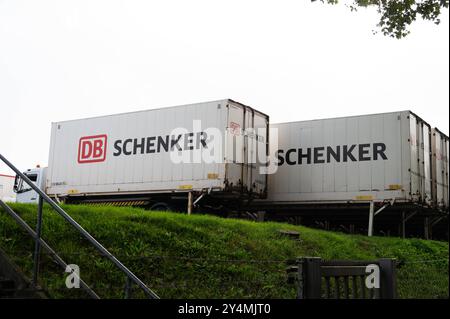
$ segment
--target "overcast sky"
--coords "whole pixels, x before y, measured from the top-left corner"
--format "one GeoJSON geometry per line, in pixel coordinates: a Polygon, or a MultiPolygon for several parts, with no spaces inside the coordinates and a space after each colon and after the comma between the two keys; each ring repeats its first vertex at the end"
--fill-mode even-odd
{"type": "MultiPolygon", "coordinates": [[[[440,26],[420,21],[413,26],[411,35],[401,41],[372,33],[378,20],[376,9],[360,9],[356,14],[343,5],[333,6],[307,0],[273,1],[228,0],[136,1],[36,1],[0,0],[0,152],[21,169],[47,164],[51,122],[227,98],[231,98],[267,113],[273,122],[293,121],[410,109],[447,134],[449,130],[449,15],[446,9],[440,26]]],[[[11,172],[0,164],[0,173],[11,172]]]]}

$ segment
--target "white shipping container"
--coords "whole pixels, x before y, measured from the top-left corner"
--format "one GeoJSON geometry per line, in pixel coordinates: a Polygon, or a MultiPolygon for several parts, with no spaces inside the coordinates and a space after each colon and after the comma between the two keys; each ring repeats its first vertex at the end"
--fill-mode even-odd
{"type": "Polygon", "coordinates": [[[4,174],[0,174],[0,200],[4,201],[5,202],[14,202],[15,200],[16,195],[13,191],[14,179],[16,178],[13,176],[4,174]]]}
{"type": "Polygon", "coordinates": [[[448,209],[449,205],[449,137],[442,133],[437,128],[433,128],[432,133],[432,168],[433,190],[433,200],[439,208],[448,209]]]}
{"type": "Polygon", "coordinates": [[[278,129],[278,146],[271,140],[274,135],[271,131],[270,154],[278,164],[277,172],[269,176],[269,191],[268,200],[273,202],[296,203],[332,203],[395,200],[399,202],[418,202],[431,205],[431,162],[430,126],[410,111],[398,112],[275,124],[269,126],[278,129]]]}
{"type": "Polygon", "coordinates": [[[263,147],[265,155],[268,151],[267,142],[268,116],[249,107],[231,100],[215,101],[91,118],[52,123],[48,173],[47,174],[47,194],[61,196],[135,194],[181,191],[179,192],[210,190],[218,192],[232,190],[240,192],[253,192],[263,197],[267,187],[267,177],[259,173],[260,164],[248,162],[248,153],[255,154],[263,147]],[[204,152],[210,153],[214,149],[214,156],[220,155],[219,161],[208,162],[200,158],[204,152]],[[259,129],[256,135],[244,134],[244,130],[250,128],[259,129]],[[180,163],[174,162],[173,155],[178,161],[180,155],[189,160],[180,163]],[[253,141],[258,136],[259,144],[253,141]],[[216,133],[221,137],[216,139],[216,133]]]}

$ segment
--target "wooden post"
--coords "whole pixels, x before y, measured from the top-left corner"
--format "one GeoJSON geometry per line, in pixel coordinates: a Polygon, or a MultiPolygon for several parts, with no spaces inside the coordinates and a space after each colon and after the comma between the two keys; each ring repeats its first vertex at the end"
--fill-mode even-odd
{"type": "Polygon", "coordinates": [[[303,298],[308,299],[321,299],[321,257],[308,257],[302,259],[303,263],[303,298]]]}
{"type": "Polygon", "coordinates": [[[382,299],[393,299],[397,298],[396,275],[396,269],[395,267],[396,263],[395,259],[379,259],[380,275],[380,294],[382,299]]]}
{"type": "Polygon", "coordinates": [[[190,215],[192,214],[193,206],[193,194],[192,192],[188,192],[188,201],[187,214],[190,215]]]}

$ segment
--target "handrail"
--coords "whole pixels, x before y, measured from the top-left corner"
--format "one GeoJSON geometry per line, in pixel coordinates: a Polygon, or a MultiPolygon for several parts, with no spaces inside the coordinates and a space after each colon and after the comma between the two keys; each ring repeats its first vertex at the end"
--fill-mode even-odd
{"type": "MultiPolygon", "coordinates": [[[[132,272],[113,255],[93,237],[55,202],[29,179],[26,175],[21,172],[10,162],[2,155],[0,153],[0,159],[18,175],[35,191],[40,195],[40,201],[44,200],[46,202],[54,209],[82,235],[104,256],[116,265],[127,277],[130,280],[142,289],[148,297],[155,299],[159,299],[159,296],[149,288],[132,272]]],[[[37,231],[35,236],[39,236],[39,231],[37,231]]],[[[42,243],[40,238],[36,242],[42,243]]],[[[127,287],[131,285],[127,285],[127,287]]]]}
{"type": "MultiPolygon", "coordinates": [[[[39,241],[40,245],[41,245],[48,251],[50,255],[52,255],[54,259],[63,269],[67,269],[68,264],[64,262],[62,258],[41,238],[38,237],[36,232],[16,213],[5,203],[0,199],[0,205],[15,221],[27,231],[34,240],[39,241]]],[[[81,287],[94,299],[100,299],[100,297],[79,277],[81,287]]],[[[76,275],[76,273],[73,274],[76,275]]],[[[32,283],[35,284],[37,283],[32,283]]]]}

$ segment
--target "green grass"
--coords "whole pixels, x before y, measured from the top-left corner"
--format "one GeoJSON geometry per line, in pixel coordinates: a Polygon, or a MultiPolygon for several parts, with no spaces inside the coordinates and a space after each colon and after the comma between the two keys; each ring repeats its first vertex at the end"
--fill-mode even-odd
{"type": "MultiPolygon", "coordinates": [[[[65,205],[64,209],[78,222],[160,296],[164,298],[295,298],[295,288],[287,283],[285,270],[286,260],[300,256],[318,256],[324,259],[346,259],[371,260],[383,257],[394,257],[405,263],[398,271],[398,291],[401,298],[448,298],[448,242],[433,241],[352,235],[318,230],[281,223],[260,223],[202,215],[187,215],[163,212],[152,212],[134,208],[97,207],[65,205]],[[300,242],[280,236],[279,230],[295,230],[300,232],[300,242]]],[[[82,278],[96,290],[101,297],[119,298],[123,296],[124,277],[111,262],[99,256],[95,249],[55,212],[45,206],[43,226],[43,237],[62,257],[66,262],[79,265],[82,278]]],[[[31,275],[33,243],[8,215],[0,210],[0,245],[27,274],[31,275]]],[[[41,282],[53,298],[87,297],[81,290],[65,288],[65,273],[47,255],[42,260],[41,282]]],[[[36,205],[10,204],[34,229],[36,218],[36,205]]]]}

